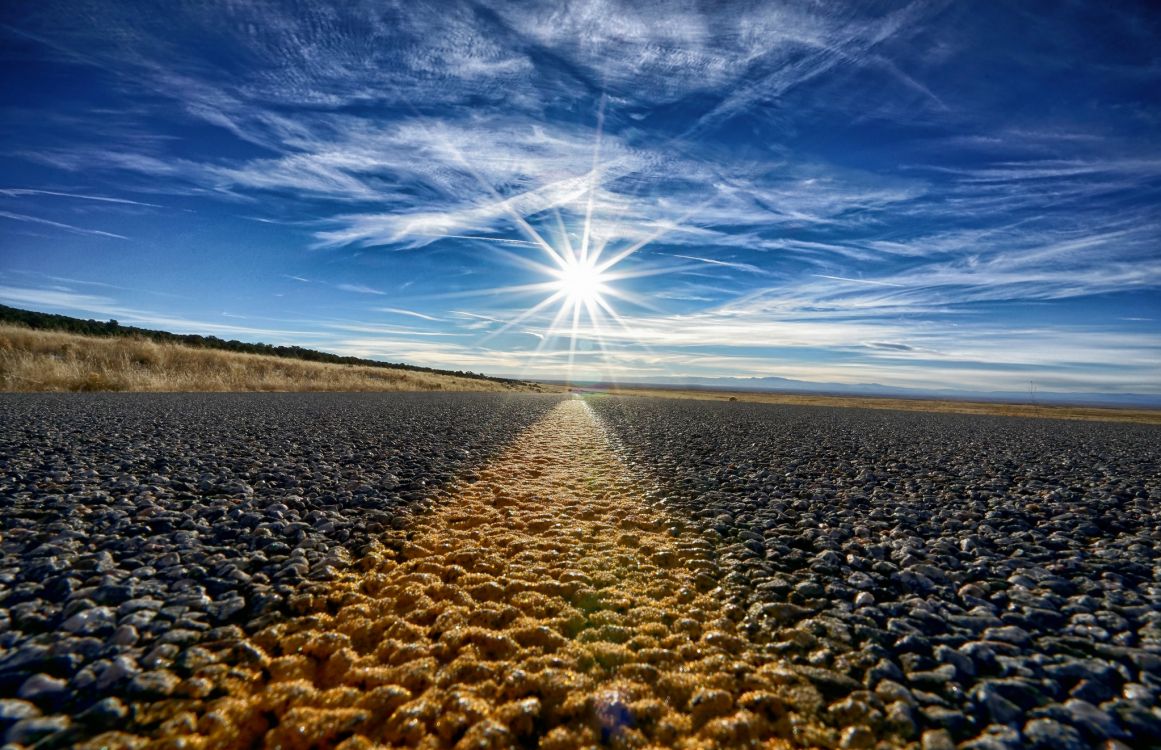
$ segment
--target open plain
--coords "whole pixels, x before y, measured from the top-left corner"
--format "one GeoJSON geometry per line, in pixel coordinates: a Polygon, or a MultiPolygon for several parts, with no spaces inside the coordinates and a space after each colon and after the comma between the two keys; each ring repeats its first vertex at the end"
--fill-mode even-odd
{"type": "Polygon", "coordinates": [[[8,395],[0,399],[0,729],[13,747],[648,747],[829,747],[1016,748],[1147,747],[1161,743],[1161,432],[1157,426],[876,410],[611,397],[452,394],[8,395]]]}

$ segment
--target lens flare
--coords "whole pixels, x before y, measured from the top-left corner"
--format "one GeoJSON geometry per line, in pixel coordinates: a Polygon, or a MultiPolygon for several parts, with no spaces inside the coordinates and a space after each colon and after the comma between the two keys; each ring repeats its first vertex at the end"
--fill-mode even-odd
{"type": "Polygon", "coordinates": [[[564,267],[552,273],[560,280],[555,284],[557,291],[564,292],[565,298],[573,304],[589,306],[599,302],[602,294],[610,291],[606,285],[607,275],[592,261],[577,259],[569,259],[564,267]]]}
{"type": "Polygon", "coordinates": [[[528,351],[530,357],[565,355],[564,372],[571,381],[576,356],[598,351],[608,366],[616,356],[609,344],[624,347],[630,342],[651,352],[634,329],[611,305],[611,297],[638,307],[653,310],[659,309],[645,298],[621,287],[628,280],[670,272],[672,268],[639,264],[632,270],[614,268],[643,248],[678,228],[710,199],[673,220],[658,222],[649,230],[621,225],[615,218],[600,219],[602,185],[606,175],[600,159],[606,98],[601,96],[591,170],[582,177],[584,188],[535,218],[522,214],[515,199],[503,196],[453,143],[444,144],[505,212],[524,238],[443,234],[433,236],[479,240],[492,245],[494,254],[549,279],[545,281],[457,293],[453,296],[509,294],[518,296],[548,293],[540,301],[494,328],[483,337],[481,344],[518,327],[540,339],[535,351],[528,351]],[[523,247],[538,249],[546,261],[539,262],[514,251],[523,247]],[[562,338],[568,338],[567,350],[553,349],[554,342],[562,338]],[[566,223],[561,210],[577,218],[566,223]],[[512,251],[495,246],[509,244],[512,251]],[[554,217],[555,231],[549,223],[554,217]]]}

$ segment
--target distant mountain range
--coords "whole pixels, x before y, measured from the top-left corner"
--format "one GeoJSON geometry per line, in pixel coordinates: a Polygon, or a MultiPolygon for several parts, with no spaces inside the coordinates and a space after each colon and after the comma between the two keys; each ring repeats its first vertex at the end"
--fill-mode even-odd
{"type": "MultiPolygon", "coordinates": [[[[923,389],[889,386],[873,383],[852,384],[803,381],[773,376],[744,378],[734,377],[658,377],[647,381],[621,382],[615,384],[624,387],[651,387],[760,392],[780,392],[802,394],[885,397],[1054,404],[1156,408],[1161,407],[1161,395],[1122,393],[1084,393],[1037,391],[1033,393],[1025,391],[980,391],[949,389],[923,389]]],[[[599,387],[613,385],[609,383],[578,383],[572,384],[599,387]]]]}

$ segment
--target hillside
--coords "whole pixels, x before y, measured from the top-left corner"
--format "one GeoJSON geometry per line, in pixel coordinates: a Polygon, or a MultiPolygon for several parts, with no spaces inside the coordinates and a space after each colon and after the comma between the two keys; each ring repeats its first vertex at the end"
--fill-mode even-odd
{"type": "Polygon", "coordinates": [[[382,368],[463,378],[488,380],[500,383],[523,383],[512,379],[492,377],[468,371],[450,371],[400,363],[390,363],[349,356],[342,356],[296,346],[279,346],[222,339],[215,336],[180,334],[137,327],[120,325],[117,320],[101,321],[19,309],[0,304],[0,324],[9,324],[36,330],[72,333],[90,337],[138,338],[166,344],[178,344],[194,348],[219,350],[237,353],[253,354],[322,363],[382,368]]]}
{"type": "Polygon", "coordinates": [[[346,391],[553,391],[557,388],[521,381],[338,356],[296,347],[282,347],[223,340],[212,337],[188,336],[31,312],[0,306],[0,391],[346,391]]]}

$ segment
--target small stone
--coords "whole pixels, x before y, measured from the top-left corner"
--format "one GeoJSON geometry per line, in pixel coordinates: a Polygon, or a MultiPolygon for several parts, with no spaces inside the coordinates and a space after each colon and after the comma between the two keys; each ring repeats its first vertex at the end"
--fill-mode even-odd
{"type": "Polygon", "coordinates": [[[1009,643],[1016,646],[1023,647],[1027,646],[1031,641],[1031,637],[1027,631],[1018,626],[1003,626],[1001,627],[994,627],[986,629],[983,634],[984,640],[997,641],[1004,643],[1009,643]]]}
{"type": "Polygon", "coordinates": [[[1123,678],[1112,665],[1096,659],[1084,659],[1072,658],[1058,664],[1052,664],[1044,667],[1045,673],[1053,679],[1060,682],[1074,680],[1086,680],[1099,683],[1113,683],[1119,685],[1123,678]]]}
{"type": "Polygon", "coordinates": [[[962,712],[939,705],[926,705],[921,710],[927,724],[936,726],[945,729],[953,736],[962,736],[969,722],[962,712]]]}
{"type": "Polygon", "coordinates": [[[959,746],[959,750],[1019,750],[1022,746],[1022,740],[1019,731],[1008,726],[993,724],[987,727],[980,735],[959,746]]]}
{"type": "Polygon", "coordinates": [[[33,700],[54,697],[66,690],[67,684],[65,680],[53,677],[42,673],[38,673],[26,679],[21,685],[18,691],[19,698],[33,700]]]}
{"type": "Polygon", "coordinates": [[[109,697],[99,701],[79,715],[77,719],[85,724],[102,729],[112,728],[127,717],[128,710],[122,701],[115,697],[109,697]]]}
{"type": "Polygon", "coordinates": [[[156,646],[145,655],[141,661],[142,665],[150,669],[170,664],[181,652],[180,647],[174,644],[163,643],[156,646]]]}
{"type": "Polygon", "coordinates": [[[1018,726],[1024,720],[1024,712],[1019,706],[1008,700],[990,683],[985,682],[978,685],[972,690],[971,694],[979,707],[986,712],[994,724],[1018,726]]]}
{"type": "Polygon", "coordinates": [[[794,587],[794,591],[801,596],[807,599],[811,599],[823,596],[825,592],[824,587],[817,582],[812,580],[800,582],[794,587]]]}
{"type": "Polygon", "coordinates": [[[1064,709],[1068,712],[1070,723],[1092,738],[1097,740],[1122,739],[1126,737],[1125,733],[1111,716],[1090,703],[1077,699],[1070,699],[1063,704],[1064,709]]]}
{"type": "Polygon", "coordinates": [[[119,646],[131,646],[137,643],[139,639],[139,635],[137,629],[132,625],[127,624],[118,626],[109,640],[111,644],[119,646]]]}
{"type": "Polygon", "coordinates": [[[1148,742],[1157,743],[1161,742],[1161,719],[1152,711],[1138,704],[1128,701],[1118,701],[1112,704],[1111,710],[1120,722],[1132,735],[1136,739],[1143,743],[1148,742]]]}
{"type": "Polygon", "coordinates": [[[166,631],[158,641],[161,644],[173,644],[179,646],[186,646],[197,642],[200,638],[200,634],[193,630],[179,628],[175,628],[166,631]]]}
{"type": "Polygon", "coordinates": [[[846,725],[850,726],[867,722],[869,718],[873,716],[877,718],[880,714],[865,702],[848,697],[829,706],[827,712],[837,725],[846,725]]]}
{"type": "Polygon", "coordinates": [[[40,716],[42,712],[32,703],[24,700],[12,699],[0,699],[0,729],[5,729],[20,720],[40,716]]]}
{"type": "Polygon", "coordinates": [[[959,651],[972,660],[978,673],[991,673],[995,671],[997,666],[997,662],[996,655],[993,649],[985,643],[976,641],[977,642],[970,642],[960,647],[959,651]]]}
{"type": "Polygon", "coordinates": [[[147,598],[142,598],[132,599],[123,603],[118,607],[117,612],[118,616],[123,617],[138,611],[150,611],[155,612],[160,610],[165,604],[157,599],[147,598]]]}
{"type": "Polygon", "coordinates": [[[868,684],[877,684],[880,680],[887,679],[901,684],[905,678],[903,673],[899,666],[892,661],[886,658],[882,658],[868,671],[867,676],[868,684]]]}
{"type": "Polygon", "coordinates": [[[956,678],[956,668],[949,664],[945,664],[932,670],[907,673],[908,682],[912,685],[925,690],[937,692],[956,678]]]}
{"type": "Polygon", "coordinates": [[[97,685],[99,689],[103,690],[113,685],[132,678],[141,671],[131,657],[123,655],[117,657],[103,669],[97,673],[97,685]]]}
{"type": "Polygon", "coordinates": [[[71,724],[68,716],[48,716],[22,719],[9,728],[5,736],[5,741],[10,744],[27,746],[33,745],[44,739],[68,730],[71,724]]]}
{"type": "Polygon", "coordinates": [[[907,740],[915,736],[917,729],[913,709],[906,703],[899,700],[888,705],[886,709],[885,722],[888,730],[902,739],[907,740]]]}
{"type": "Polygon", "coordinates": [[[719,716],[725,715],[732,708],[733,702],[729,693],[723,690],[707,689],[700,689],[689,699],[689,710],[698,721],[703,721],[719,716]]]}
{"type": "Polygon", "coordinates": [[[968,678],[975,677],[977,671],[974,661],[969,657],[961,652],[941,644],[934,649],[934,656],[939,662],[952,665],[960,678],[968,678]]]}
{"type": "Polygon", "coordinates": [[[180,683],[180,678],[167,670],[156,670],[142,673],[133,678],[128,687],[129,692],[134,695],[147,696],[161,696],[168,697],[174,692],[180,683]]]}
{"type": "Polygon", "coordinates": [[[869,592],[865,591],[861,591],[855,596],[854,603],[856,607],[868,607],[875,604],[875,597],[869,592]]]}
{"type": "Polygon", "coordinates": [[[929,730],[924,732],[921,739],[921,746],[922,750],[955,750],[955,745],[949,732],[944,729],[939,729],[935,730],[929,730]]]}
{"type": "Polygon", "coordinates": [[[1073,697],[1094,704],[1098,704],[1110,699],[1115,695],[1115,691],[1106,683],[1093,681],[1085,679],[1080,681],[1069,693],[1073,697]]]}
{"type": "Polygon", "coordinates": [[[91,607],[76,613],[70,617],[61,625],[61,629],[71,633],[82,635],[88,635],[112,628],[116,623],[114,611],[109,607],[101,606],[99,607],[91,607]]]}
{"type": "Polygon", "coordinates": [[[1084,742],[1077,730],[1069,726],[1053,720],[1041,718],[1028,721],[1024,727],[1024,733],[1030,747],[1040,750],[1084,750],[1089,747],[1088,743],[1084,742]]]}
{"type": "Polygon", "coordinates": [[[795,666],[795,670],[810,680],[814,685],[826,698],[831,699],[839,698],[859,689],[860,685],[853,679],[837,672],[819,667],[802,666],[795,666]]]}
{"type": "Polygon", "coordinates": [[[901,684],[892,680],[884,680],[879,682],[875,689],[875,695],[882,701],[886,703],[900,701],[910,705],[915,705],[915,699],[911,691],[901,684]]]}
{"type": "Polygon", "coordinates": [[[91,667],[84,667],[73,675],[70,679],[70,689],[75,692],[88,690],[97,683],[97,678],[95,673],[91,667]]]}
{"type": "Polygon", "coordinates": [[[246,608],[246,599],[240,596],[236,596],[231,598],[215,601],[206,606],[206,612],[214,619],[220,621],[226,621],[246,608]]]}
{"type": "Polygon", "coordinates": [[[810,610],[790,603],[775,602],[771,603],[757,604],[750,608],[748,615],[753,619],[764,620],[771,620],[778,625],[786,625],[796,622],[810,614],[810,610]]]}
{"type": "Polygon", "coordinates": [[[876,738],[870,727],[864,725],[848,726],[843,732],[840,739],[840,748],[864,749],[873,747],[875,743],[876,738]]]}
{"type": "Polygon", "coordinates": [[[1043,704],[1046,700],[1039,685],[1023,678],[1013,678],[993,679],[985,680],[977,684],[972,693],[983,695],[988,692],[993,692],[1023,709],[1027,710],[1043,704]]]}
{"type": "MultiPolygon", "coordinates": [[[[1153,705],[1155,698],[1155,692],[1143,684],[1137,683],[1129,683],[1124,686],[1122,693],[1125,699],[1148,706],[1153,705]]],[[[1083,697],[1074,691],[1076,697],[1083,697]]],[[[1092,703],[1096,703],[1100,701],[1088,700],[1092,703]]]]}

